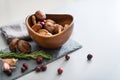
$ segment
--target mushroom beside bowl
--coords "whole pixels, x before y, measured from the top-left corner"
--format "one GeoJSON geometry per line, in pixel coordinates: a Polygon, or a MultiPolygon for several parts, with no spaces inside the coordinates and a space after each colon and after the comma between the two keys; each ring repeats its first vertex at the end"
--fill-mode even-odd
{"type": "Polygon", "coordinates": [[[70,37],[73,31],[74,24],[73,21],[73,16],[69,14],[46,14],[46,19],[50,19],[54,20],[57,24],[59,24],[63,26],[66,24],[68,24],[68,27],[60,33],[50,36],[42,36],[38,33],[36,32],[31,28],[33,24],[32,23],[32,15],[28,16],[27,17],[25,21],[26,25],[29,35],[32,39],[32,40],[38,44],[40,46],[44,48],[51,49],[53,49],[61,47],[70,37]]]}

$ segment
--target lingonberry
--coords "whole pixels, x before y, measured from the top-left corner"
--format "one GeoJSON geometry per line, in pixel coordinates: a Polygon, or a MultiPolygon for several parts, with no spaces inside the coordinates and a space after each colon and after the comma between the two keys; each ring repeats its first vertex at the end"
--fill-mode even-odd
{"type": "Polygon", "coordinates": [[[8,76],[12,75],[12,70],[10,69],[6,70],[5,72],[8,76]]]}
{"type": "Polygon", "coordinates": [[[28,69],[28,65],[29,66],[27,63],[23,63],[23,67],[26,69],[28,69]]]}
{"type": "Polygon", "coordinates": [[[63,73],[63,69],[62,68],[58,68],[58,71],[57,69],[58,74],[62,74],[63,73]]]}
{"type": "Polygon", "coordinates": [[[70,59],[70,56],[69,55],[65,55],[65,59],[68,60],[70,59]]]}
{"type": "Polygon", "coordinates": [[[43,60],[42,57],[37,57],[36,61],[38,64],[42,63],[43,60]]]}
{"type": "Polygon", "coordinates": [[[22,66],[21,68],[21,72],[25,72],[26,68],[22,66]]]}
{"type": "Polygon", "coordinates": [[[36,72],[40,72],[41,68],[40,66],[36,66],[35,69],[36,72]]]}
{"type": "Polygon", "coordinates": [[[43,26],[45,25],[45,22],[43,21],[39,23],[43,26]]]}
{"type": "Polygon", "coordinates": [[[44,63],[41,67],[42,72],[43,71],[46,71],[47,67],[44,63]]]}
{"type": "Polygon", "coordinates": [[[88,54],[87,57],[88,60],[91,60],[93,56],[92,54],[88,54]]]}

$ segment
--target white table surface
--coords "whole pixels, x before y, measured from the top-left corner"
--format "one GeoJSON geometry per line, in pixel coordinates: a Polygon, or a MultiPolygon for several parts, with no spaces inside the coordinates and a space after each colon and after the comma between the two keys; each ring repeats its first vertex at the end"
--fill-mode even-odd
{"type": "MultiPolygon", "coordinates": [[[[75,25],[74,27],[74,31],[71,37],[73,39],[77,41],[81,44],[82,44],[83,48],[74,52],[70,54],[71,58],[68,62],[64,61],[64,57],[51,63],[47,65],[48,67],[47,71],[38,73],[34,72],[34,71],[16,80],[120,80],[120,0],[43,0],[45,1],[37,0],[0,0],[0,26],[8,24],[20,19],[24,19],[27,15],[31,14],[37,10],[39,9],[43,10],[47,13],[68,13],[73,15],[74,17],[74,21],[75,25]],[[58,74],[57,76],[57,68],[60,68],[58,67],[62,67],[64,70],[63,74],[59,76],[58,74]],[[89,53],[93,54],[93,58],[92,61],[88,62],[87,61],[86,57],[89,53]]],[[[8,46],[5,44],[4,39],[0,38],[0,49],[3,49],[8,46]]]]}

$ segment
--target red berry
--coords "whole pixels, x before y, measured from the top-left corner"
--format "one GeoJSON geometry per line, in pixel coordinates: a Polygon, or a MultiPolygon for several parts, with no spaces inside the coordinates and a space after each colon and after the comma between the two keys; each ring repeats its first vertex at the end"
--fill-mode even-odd
{"type": "Polygon", "coordinates": [[[43,71],[46,71],[47,67],[44,63],[41,67],[42,72],[43,71]]]}
{"type": "Polygon", "coordinates": [[[26,68],[22,66],[21,68],[21,72],[25,72],[26,68]]]}
{"type": "Polygon", "coordinates": [[[28,69],[28,64],[27,63],[23,63],[23,67],[26,69],[28,69]]]}
{"type": "Polygon", "coordinates": [[[58,68],[58,71],[57,69],[58,74],[62,74],[63,73],[63,69],[62,68],[58,68]]]}
{"type": "Polygon", "coordinates": [[[43,21],[39,23],[43,26],[45,25],[45,22],[43,21]]]}
{"type": "Polygon", "coordinates": [[[36,66],[35,69],[36,72],[40,72],[41,68],[40,66],[36,66]]]}
{"type": "Polygon", "coordinates": [[[69,60],[70,58],[70,56],[69,55],[65,55],[66,60],[69,60]]]}
{"type": "Polygon", "coordinates": [[[12,75],[12,70],[10,69],[6,70],[5,72],[8,76],[12,75]]]}
{"type": "Polygon", "coordinates": [[[91,60],[93,56],[92,54],[88,54],[87,57],[88,60],[91,60]]]}
{"type": "Polygon", "coordinates": [[[43,59],[42,57],[37,57],[36,61],[38,64],[42,63],[43,59]]]}

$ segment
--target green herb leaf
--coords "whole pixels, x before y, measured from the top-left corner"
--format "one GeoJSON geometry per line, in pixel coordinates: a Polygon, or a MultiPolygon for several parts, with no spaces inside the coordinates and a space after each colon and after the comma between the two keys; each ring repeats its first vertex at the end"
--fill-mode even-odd
{"type": "Polygon", "coordinates": [[[50,54],[45,52],[46,51],[41,50],[40,51],[36,51],[28,54],[20,53],[10,52],[6,52],[0,51],[0,58],[11,58],[24,59],[35,59],[39,56],[41,56],[43,58],[47,59],[51,59],[52,58],[52,54],[51,56],[50,54]]]}

